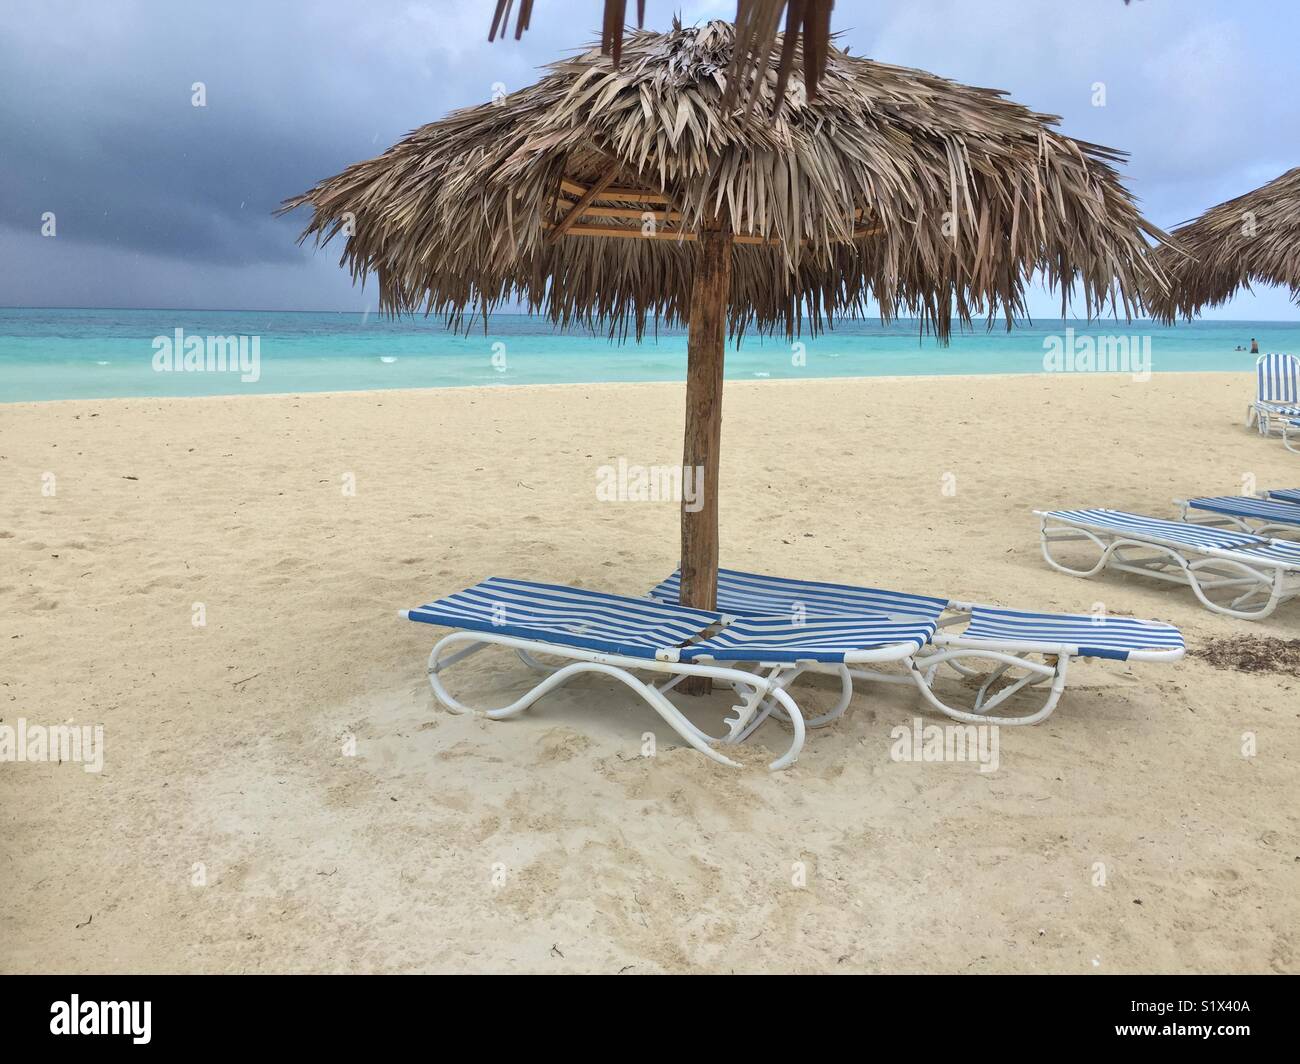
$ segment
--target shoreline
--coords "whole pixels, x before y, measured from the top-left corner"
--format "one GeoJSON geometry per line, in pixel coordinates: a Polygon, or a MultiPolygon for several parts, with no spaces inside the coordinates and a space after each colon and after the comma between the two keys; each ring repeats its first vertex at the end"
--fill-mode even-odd
{"type": "MultiPolygon", "coordinates": [[[[579,389],[597,387],[619,388],[685,386],[684,379],[647,380],[444,385],[430,387],[270,392],[235,392],[204,395],[156,396],[144,395],[48,399],[0,400],[0,409],[29,406],[48,407],[55,404],[94,403],[124,403],[253,399],[276,400],[313,397],[358,397],[372,395],[399,395],[479,393],[490,394],[520,390],[579,389]]],[[[1084,371],[1017,373],[906,374],[851,376],[810,376],[799,378],[724,378],[724,391],[738,386],[789,386],[831,382],[849,384],[953,381],[958,382],[1068,378],[1092,378],[1127,381],[1134,384],[1148,384],[1151,378],[1204,376],[1211,377],[1254,375],[1253,367],[1233,370],[1152,370],[1150,379],[1140,380],[1128,371],[1084,371]]]]}

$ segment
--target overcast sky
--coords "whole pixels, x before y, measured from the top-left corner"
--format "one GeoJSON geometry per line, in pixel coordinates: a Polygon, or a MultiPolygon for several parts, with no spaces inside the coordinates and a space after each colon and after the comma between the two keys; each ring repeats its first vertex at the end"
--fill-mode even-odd
{"type": "MultiPolygon", "coordinates": [[[[317,252],[294,245],[306,215],[271,218],[277,203],[452,109],[489,99],[497,81],[512,91],[536,79],[537,67],[585,44],[599,22],[600,0],[537,0],[532,28],[522,42],[485,42],[493,0],[46,0],[0,7],[0,305],[363,310],[375,304],[373,289],[354,288],[333,247],[317,252]],[[41,237],[43,213],[56,215],[57,237],[41,237]],[[194,82],[206,84],[207,106],[191,106],[194,82]]],[[[1030,107],[1063,116],[1063,132],[1131,152],[1123,176],[1151,220],[1167,228],[1300,164],[1300,110],[1295,89],[1300,17],[1292,0],[1036,0],[837,0],[832,22],[852,52],[1003,90],[1030,107]],[[1105,83],[1106,106],[1092,105],[1096,82],[1105,83]]],[[[1245,319],[1297,319],[1300,311],[1281,290],[1260,290],[1206,316],[1245,319]]],[[[679,7],[686,22],[734,15],[734,1],[678,4],[648,0],[647,25],[665,29],[679,7]]],[[[1030,301],[1036,317],[1052,317],[1058,305],[1045,293],[1030,301]]]]}

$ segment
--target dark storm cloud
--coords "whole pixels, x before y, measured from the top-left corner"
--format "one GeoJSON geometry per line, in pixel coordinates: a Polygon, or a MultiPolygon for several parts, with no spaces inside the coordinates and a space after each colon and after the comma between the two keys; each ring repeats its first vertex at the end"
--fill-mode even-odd
{"type": "MultiPolygon", "coordinates": [[[[540,1],[524,42],[485,43],[491,0],[416,2],[345,0],[185,2],[170,0],[49,0],[0,10],[0,248],[0,303],[154,305],[364,306],[366,299],[335,266],[337,250],[313,254],[294,245],[303,217],[272,218],[280,201],[352,162],[379,152],[416,125],[491,96],[496,81],[513,90],[536,79],[537,67],[585,43],[599,18],[599,0],[540,1]],[[46,210],[57,215],[58,237],[43,241],[38,230],[46,210]],[[190,105],[195,81],[206,86],[207,107],[190,105]]],[[[840,0],[834,18],[852,51],[1007,90],[1031,107],[1063,115],[1066,132],[1132,151],[1126,177],[1153,221],[1169,226],[1300,162],[1289,154],[1300,132],[1290,84],[1296,19],[1285,0],[1244,5],[1218,0],[1153,0],[1126,7],[1118,0],[1064,3],[1059,0],[840,0]],[[1093,84],[1106,84],[1106,106],[1093,107],[1093,84]]],[[[686,21],[731,14],[733,1],[681,5],[686,21]]],[[[650,24],[666,26],[677,4],[649,0],[650,24]]]]}
{"type": "Polygon", "coordinates": [[[523,55],[499,48],[486,57],[481,16],[473,19],[473,48],[462,16],[425,15],[417,4],[298,4],[106,3],[33,5],[23,13],[6,12],[0,42],[0,143],[5,144],[3,219],[15,229],[35,228],[43,211],[56,212],[59,237],[219,264],[293,260],[297,221],[270,221],[278,202],[357,158],[380,150],[410,128],[455,106],[490,97],[492,81],[522,74],[523,55]],[[203,82],[207,106],[193,106],[194,83],[203,82]]]}

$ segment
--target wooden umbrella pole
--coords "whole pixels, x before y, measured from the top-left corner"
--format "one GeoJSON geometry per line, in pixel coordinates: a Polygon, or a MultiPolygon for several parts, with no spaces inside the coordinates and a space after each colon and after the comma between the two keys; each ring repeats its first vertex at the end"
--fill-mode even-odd
{"type": "MultiPolygon", "coordinates": [[[[690,305],[682,483],[695,486],[693,500],[683,491],[681,534],[681,605],[714,610],[719,556],[718,499],[724,354],[727,331],[732,248],[730,232],[718,225],[700,234],[700,252],[693,281],[690,305]]],[[[705,694],[712,688],[708,677],[691,677],[677,686],[685,694],[705,694]]]]}

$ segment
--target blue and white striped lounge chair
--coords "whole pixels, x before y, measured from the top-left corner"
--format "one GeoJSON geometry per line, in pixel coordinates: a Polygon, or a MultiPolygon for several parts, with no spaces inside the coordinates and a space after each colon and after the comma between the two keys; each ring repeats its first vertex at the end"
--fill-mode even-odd
{"type": "MultiPolygon", "coordinates": [[[[873,611],[900,622],[912,616],[935,627],[926,648],[901,660],[907,674],[886,673],[845,664],[832,667],[809,665],[807,670],[838,675],[841,681],[841,700],[824,715],[806,722],[812,728],[839,718],[851,700],[853,680],[915,684],[931,706],[963,722],[1014,725],[1039,723],[1053,712],[1065,688],[1069,661],[1077,657],[1143,661],[1174,661],[1185,653],[1181,633],[1171,625],[1125,618],[1038,613],[858,586],[773,577],[726,569],[718,573],[717,606],[729,615],[784,616],[797,628],[843,615],[860,616],[873,611]],[[948,666],[963,679],[983,678],[970,706],[952,706],[936,693],[934,683],[940,665],[948,666]],[[1047,699],[1035,710],[1024,715],[1001,717],[990,713],[1020,690],[1048,683],[1047,699]],[[989,692],[1005,676],[1009,682],[994,693],[989,692]]],[[[651,589],[650,597],[664,603],[677,602],[680,592],[680,570],[651,589]]],[[[779,713],[778,708],[766,702],[763,709],[779,713]]]]}
{"type": "Polygon", "coordinates": [[[1286,502],[1294,504],[1300,504],[1300,489],[1274,489],[1266,492],[1265,495],[1268,499],[1276,501],[1286,502]]]}
{"type": "Polygon", "coordinates": [[[773,769],[787,768],[797,757],[804,741],[804,721],[798,706],[785,688],[811,665],[843,669],[850,665],[908,659],[923,647],[936,627],[932,619],[875,613],[820,618],[808,625],[795,625],[787,616],[738,618],[723,613],[557,585],[494,577],[437,601],[400,613],[407,619],[454,629],[435,644],[428,661],[428,676],[435,698],[453,712],[476,712],[448,693],[441,679],[446,668],[491,644],[513,649],[529,667],[550,673],[526,694],[507,706],[484,711],[493,720],[517,716],[544,695],[578,674],[596,673],[614,677],[641,696],[688,744],[719,763],[735,766],[714,745],[742,741],[773,708],[792,723],[794,738],[788,751],[770,764],[773,769]],[[726,735],[711,737],[688,720],[665,695],[686,676],[705,676],[730,686],[740,697],[726,735]],[[568,664],[553,669],[536,660],[538,654],[568,659],[568,664]],[[668,674],[657,686],[636,676],[637,671],[668,674]]]}
{"type": "Polygon", "coordinates": [[[1300,595],[1300,544],[1244,532],[1166,520],[1109,509],[1034,511],[1040,519],[1042,553],[1049,566],[1073,576],[1090,577],[1107,568],[1189,585],[1206,609],[1255,621],[1271,615],[1281,603],[1300,595]],[[1100,549],[1100,558],[1090,567],[1080,569],[1060,562],[1052,553],[1053,544],[1088,541],[1100,549]],[[1224,602],[1209,598],[1210,593],[1226,598],[1224,602]]]}
{"type": "Polygon", "coordinates": [[[1285,427],[1295,418],[1300,418],[1300,359],[1290,354],[1268,353],[1260,356],[1256,363],[1257,385],[1257,396],[1248,409],[1247,427],[1256,422],[1260,435],[1271,434],[1275,420],[1286,433],[1285,427]]]}
{"type": "Polygon", "coordinates": [[[1292,503],[1248,496],[1220,496],[1173,500],[1180,508],[1180,519],[1185,522],[1232,529],[1263,536],[1280,533],[1290,536],[1300,534],[1300,507],[1292,503]]]}

